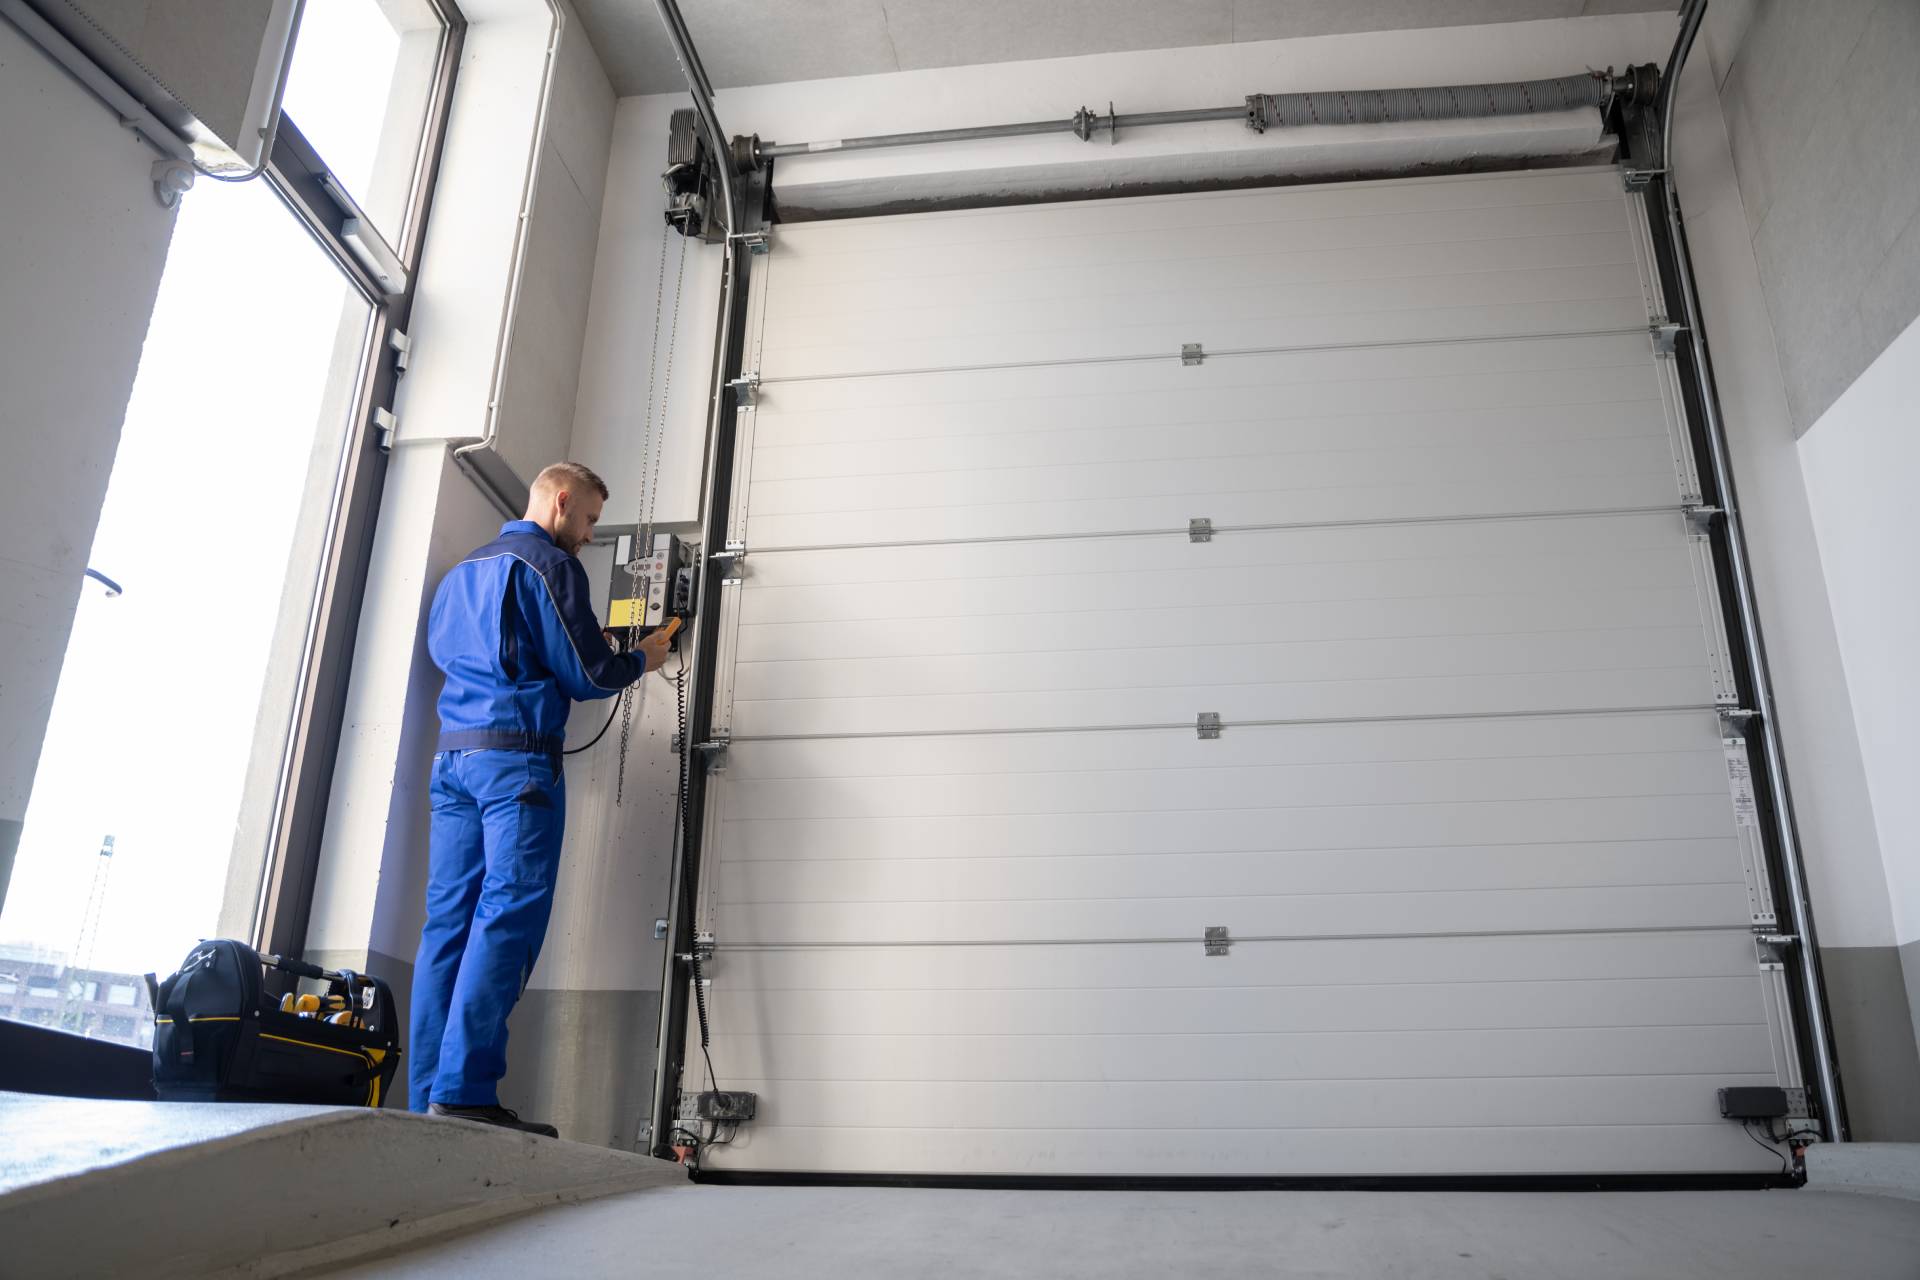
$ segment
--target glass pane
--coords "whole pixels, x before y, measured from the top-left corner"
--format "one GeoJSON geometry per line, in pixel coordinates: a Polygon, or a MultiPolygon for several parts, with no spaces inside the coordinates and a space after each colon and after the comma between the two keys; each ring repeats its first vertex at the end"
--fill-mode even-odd
{"type": "Polygon", "coordinates": [[[443,24],[427,0],[326,0],[305,5],[282,107],[396,251],[408,229],[403,225],[424,133],[425,113],[444,32],[443,24]]]}
{"type": "Polygon", "coordinates": [[[139,1045],[152,1041],[144,972],[171,973],[198,939],[247,932],[254,912],[321,555],[331,514],[371,310],[264,182],[198,185],[183,201],[88,564],[123,588],[117,596],[90,579],[82,591],[0,921],[0,1014],[139,1045]]]}

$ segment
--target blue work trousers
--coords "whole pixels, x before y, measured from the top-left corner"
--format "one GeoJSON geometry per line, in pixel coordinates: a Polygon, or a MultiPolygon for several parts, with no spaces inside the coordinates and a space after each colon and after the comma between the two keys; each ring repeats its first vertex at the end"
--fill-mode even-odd
{"type": "Polygon", "coordinates": [[[409,1103],[412,1111],[426,1112],[429,1102],[469,1106],[497,1104],[497,1084],[506,1071],[507,1018],[527,984],[548,927],[564,829],[565,793],[559,758],[549,754],[502,750],[453,750],[435,755],[431,783],[430,863],[426,921],[416,963],[411,1012],[409,1103]]]}

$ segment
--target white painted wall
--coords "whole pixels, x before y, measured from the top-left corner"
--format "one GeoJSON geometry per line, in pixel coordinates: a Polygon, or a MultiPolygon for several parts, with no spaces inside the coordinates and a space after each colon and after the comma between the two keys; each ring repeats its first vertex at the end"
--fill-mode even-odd
{"type": "Polygon", "coordinates": [[[611,89],[565,4],[558,20],[545,0],[490,0],[467,8],[471,22],[464,47],[412,327],[414,357],[395,404],[401,427],[385,486],[308,935],[310,950],[413,957],[424,907],[428,767],[438,729],[435,705],[442,681],[424,651],[425,612],[444,571],[496,533],[502,516],[448,459],[448,447],[495,434],[498,452],[525,480],[543,463],[562,456],[570,424],[613,104],[611,89]],[[555,75],[546,75],[550,44],[557,58],[555,75]]]}
{"type": "Polygon", "coordinates": [[[0,545],[0,758],[0,898],[26,807],[82,581],[172,232],[173,214],[156,203],[149,174],[156,153],[119,125],[110,111],[4,21],[0,20],[0,297],[0,545]]]}
{"type": "Polygon", "coordinates": [[[1801,438],[1799,448],[1868,779],[1891,904],[1896,944],[1920,942],[1920,812],[1912,801],[1920,774],[1920,743],[1912,729],[1920,699],[1920,529],[1911,518],[1913,482],[1920,470],[1920,321],[1908,327],[1801,438]]]}
{"type": "Polygon", "coordinates": [[[1677,178],[1721,397],[1788,767],[1822,948],[1882,947],[1892,943],[1892,926],[1865,774],[1795,440],[1794,427],[1724,121],[1707,59],[1699,56],[1689,66],[1679,93],[1674,143],[1677,178]]]}

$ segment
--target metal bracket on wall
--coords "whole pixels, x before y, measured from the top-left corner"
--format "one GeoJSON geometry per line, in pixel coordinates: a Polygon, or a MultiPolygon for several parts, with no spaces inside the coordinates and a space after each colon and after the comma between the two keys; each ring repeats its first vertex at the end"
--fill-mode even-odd
{"type": "Polygon", "coordinates": [[[725,772],[727,754],[730,744],[730,734],[716,730],[709,740],[695,744],[694,749],[696,754],[704,763],[709,773],[725,772]]]}
{"type": "Polygon", "coordinates": [[[1188,531],[1190,542],[1197,543],[1211,542],[1215,532],[1213,523],[1210,518],[1195,518],[1190,519],[1188,531]]]}
{"type": "Polygon", "coordinates": [[[1198,343],[1188,343],[1181,346],[1181,359],[1183,366],[1196,366],[1202,364],[1205,358],[1205,354],[1202,345],[1198,343]]]}
{"type": "Polygon", "coordinates": [[[712,560],[721,566],[722,584],[737,583],[746,575],[747,548],[745,542],[728,542],[723,550],[713,553],[712,560]]]}
{"type": "Polygon", "coordinates": [[[1228,927],[1224,926],[1206,926],[1203,943],[1206,956],[1213,957],[1227,956],[1232,942],[1228,927]]]}
{"type": "Polygon", "coordinates": [[[1204,712],[1198,714],[1196,722],[1197,737],[1201,740],[1217,740],[1222,734],[1222,720],[1218,712],[1204,712]]]}
{"type": "Polygon", "coordinates": [[[750,411],[754,409],[758,402],[760,378],[756,369],[727,383],[728,389],[734,392],[736,408],[750,411]]]}
{"type": "Polygon", "coordinates": [[[1786,957],[1790,949],[1797,944],[1798,939],[1791,934],[1775,933],[1758,933],[1755,937],[1757,963],[1762,971],[1784,970],[1786,957]]]}
{"type": "Polygon", "coordinates": [[[764,228],[735,234],[732,238],[737,242],[745,245],[751,254],[759,257],[770,253],[771,247],[770,233],[764,228]]]}
{"type": "Polygon", "coordinates": [[[1682,326],[1670,321],[1649,324],[1649,332],[1656,354],[1670,356],[1675,352],[1682,326]]]}
{"type": "Polygon", "coordinates": [[[1698,505],[1685,508],[1683,512],[1690,533],[1699,534],[1706,534],[1710,532],[1715,518],[1724,514],[1721,508],[1713,506],[1698,505]]]}

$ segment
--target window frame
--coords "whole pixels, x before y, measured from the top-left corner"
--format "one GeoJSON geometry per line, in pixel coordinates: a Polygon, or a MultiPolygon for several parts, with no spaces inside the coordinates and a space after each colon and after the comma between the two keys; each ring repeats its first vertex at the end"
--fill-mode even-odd
{"type": "MultiPolygon", "coordinates": [[[[274,191],[373,308],[360,358],[349,426],[328,516],[328,529],[299,662],[300,675],[273,798],[270,832],[249,941],[271,955],[299,955],[304,948],[335,764],[342,732],[355,645],[388,461],[389,440],[377,419],[391,412],[401,372],[427,226],[442,155],[453,90],[467,23],[453,0],[428,0],[445,26],[431,83],[400,245],[385,245],[403,267],[400,287],[393,290],[370,270],[364,252],[343,235],[352,212],[328,189],[339,190],[327,166],[290,117],[281,117],[264,175],[274,191]]],[[[363,242],[369,228],[356,229],[363,242]]]]}

